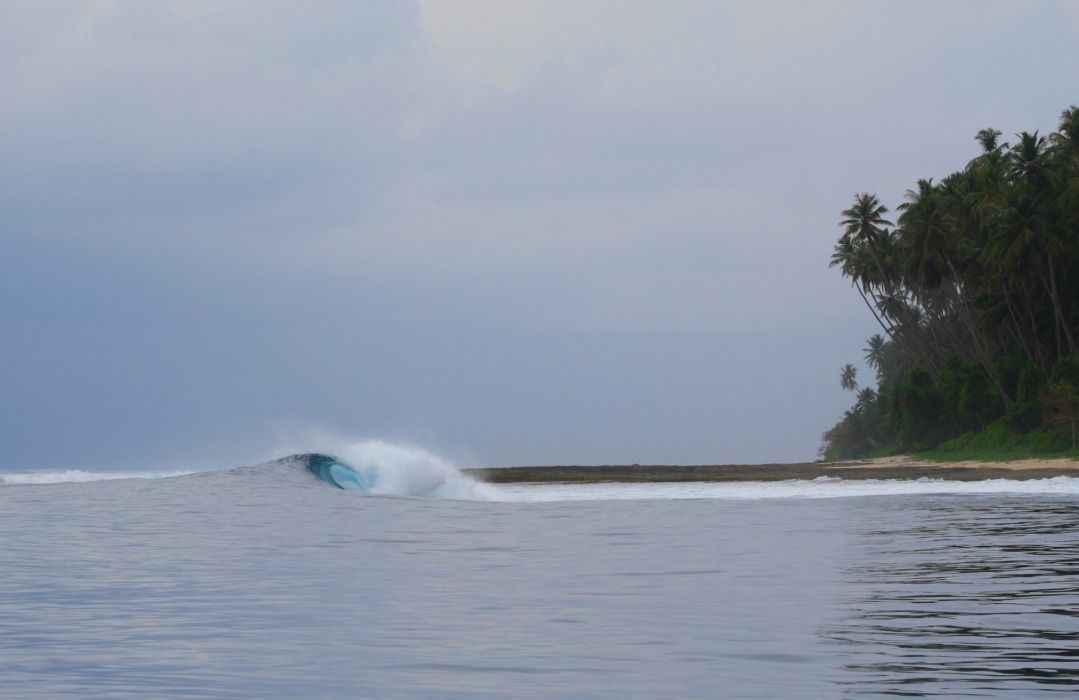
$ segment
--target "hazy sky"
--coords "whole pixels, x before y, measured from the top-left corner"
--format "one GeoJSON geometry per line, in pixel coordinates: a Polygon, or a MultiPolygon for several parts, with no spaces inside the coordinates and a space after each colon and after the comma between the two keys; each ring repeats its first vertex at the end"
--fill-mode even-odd
{"type": "Polygon", "coordinates": [[[451,0],[364,2],[0,1],[0,468],[230,466],[309,448],[323,435],[407,441],[471,464],[759,462],[814,459],[822,435],[854,400],[837,385],[841,365],[857,360],[875,324],[850,286],[828,263],[840,216],[857,191],[875,192],[892,209],[918,178],[945,176],[978,154],[978,129],[1052,131],[1065,107],[1079,103],[1079,2],[719,2],[715,0],[451,0]]]}

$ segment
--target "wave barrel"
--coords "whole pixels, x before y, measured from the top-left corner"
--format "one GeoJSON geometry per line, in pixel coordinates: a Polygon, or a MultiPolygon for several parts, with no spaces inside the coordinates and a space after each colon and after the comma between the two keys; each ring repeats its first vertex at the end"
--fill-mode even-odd
{"type": "Polygon", "coordinates": [[[320,454],[299,455],[298,460],[302,461],[308,470],[323,482],[339,488],[359,491],[368,494],[378,481],[378,470],[373,467],[363,470],[357,470],[342,463],[335,458],[320,454]]]}

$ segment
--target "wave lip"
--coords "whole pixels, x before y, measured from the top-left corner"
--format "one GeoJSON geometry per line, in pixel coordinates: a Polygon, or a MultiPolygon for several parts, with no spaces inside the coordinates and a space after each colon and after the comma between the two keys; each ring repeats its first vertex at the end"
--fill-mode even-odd
{"type": "Polygon", "coordinates": [[[288,459],[299,463],[318,479],[334,487],[376,495],[413,496],[465,500],[498,500],[497,489],[465,475],[451,462],[418,448],[407,447],[379,441],[370,441],[349,446],[336,451],[336,455],[321,453],[298,454],[288,459]]]}

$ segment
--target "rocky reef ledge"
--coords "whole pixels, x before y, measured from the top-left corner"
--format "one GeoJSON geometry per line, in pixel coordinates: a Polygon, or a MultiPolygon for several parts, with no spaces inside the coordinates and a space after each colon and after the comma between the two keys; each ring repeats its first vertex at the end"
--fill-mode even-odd
{"type": "Polygon", "coordinates": [[[911,457],[888,457],[868,460],[778,464],[674,466],[653,465],[549,466],[495,467],[463,470],[469,476],[488,483],[532,483],[675,482],[772,481],[828,477],[846,479],[913,479],[926,478],[961,481],[996,479],[1026,480],[1065,476],[1079,477],[1079,461],[1068,459],[1034,459],[1003,462],[964,462],[942,463],[921,461],[911,457]]]}

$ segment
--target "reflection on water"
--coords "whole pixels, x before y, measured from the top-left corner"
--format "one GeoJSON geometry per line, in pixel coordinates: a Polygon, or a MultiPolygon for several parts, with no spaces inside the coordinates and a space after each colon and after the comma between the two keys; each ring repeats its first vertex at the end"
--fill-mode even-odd
{"type": "Polygon", "coordinates": [[[591,501],[479,502],[373,497],[329,487],[303,472],[275,466],[168,478],[0,487],[0,697],[27,700],[62,698],[267,698],[596,699],[655,698],[820,699],[906,696],[1056,697],[1079,690],[1079,499],[1075,493],[909,493],[933,484],[860,484],[889,494],[820,498],[808,491],[849,486],[827,482],[730,497],[639,485],[591,501]]]}
{"type": "Polygon", "coordinates": [[[845,669],[839,682],[849,696],[978,697],[1023,697],[1053,693],[1076,693],[1079,685],[1079,507],[1073,500],[1029,499],[922,499],[906,502],[902,508],[880,508],[875,526],[861,533],[845,582],[847,618],[824,634],[837,647],[845,669]]]}

